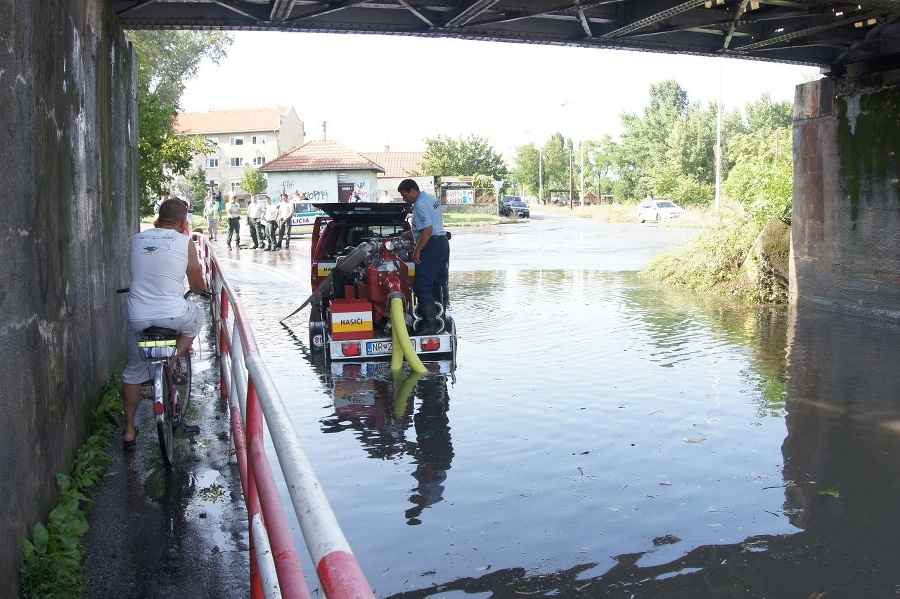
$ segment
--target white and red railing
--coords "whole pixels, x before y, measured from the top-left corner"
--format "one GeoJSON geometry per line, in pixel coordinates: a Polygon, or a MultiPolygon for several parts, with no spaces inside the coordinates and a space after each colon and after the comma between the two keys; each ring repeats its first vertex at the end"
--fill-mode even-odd
{"type": "Polygon", "coordinates": [[[263,431],[268,428],[306,545],[325,596],[333,599],[374,598],[373,590],[365,578],[340,528],[302,446],[277,389],[261,357],[246,313],[224,274],[206,236],[194,233],[194,237],[213,297],[211,305],[221,367],[221,395],[229,401],[233,442],[250,524],[251,598],[285,597],[293,599],[306,599],[310,596],[288,522],[265,451],[263,431]]]}

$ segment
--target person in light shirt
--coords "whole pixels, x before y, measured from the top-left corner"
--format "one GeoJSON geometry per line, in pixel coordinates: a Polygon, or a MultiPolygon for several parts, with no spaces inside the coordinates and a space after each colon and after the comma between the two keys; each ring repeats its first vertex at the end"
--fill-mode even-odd
{"type": "Polygon", "coordinates": [[[263,213],[262,220],[264,224],[266,233],[264,251],[271,251],[275,249],[275,244],[276,224],[278,213],[277,207],[267,195],[263,209],[263,213]]]}
{"type": "Polygon", "coordinates": [[[404,201],[413,206],[410,223],[411,230],[404,233],[404,237],[411,238],[415,244],[411,257],[416,266],[415,277],[413,285],[415,293],[422,310],[422,314],[425,324],[421,334],[433,334],[437,332],[436,309],[435,302],[441,302],[445,310],[449,300],[448,278],[450,250],[447,233],[444,227],[441,203],[433,194],[420,191],[417,183],[411,179],[405,179],[398,185],[398,190],[404,201]]]}
{"type": "Polygon", "coordinates": [[[173,329],[181,333],[176,345],[176,354],[169,362],[173,363],[189,349],[205,321],[204,312],[198,303],[183,298],[185,277],[190,288],[196,294],[206,289],[203,272],[196,247],[187,233],[187,210],[184,202],[178,199],[169,199],[161,203],[158,227],[145,230],[132,237],[129,256],[130,281],[127,302],[126,364],[123,374],[123,394],[124,424],[122,438],[125,450],[135,448],[138,430],[135,424],[135,417],[141,398],[141,384],[150,379],[148,362],[142,358],[137,343],[137,334],[148,327],[155,326],[173,329]]]}
{"type": "Polygon", "coordinates": [[[247,219],[253,244],[250,249],[257,249],[262,241],[264,246],[263,234],[261,232],[260,222],[263,210],[263,206],[258,201],[258,199],[255,195],[251,197],[250,203],[247,208],[247,219]]]}
{"type": "Polygon", "coordinates": [[[278,237],[275,249],[281,249],[285,240],[285,232],[289,234],[284,248],[289,247],[290,237],[290,222],[294,214],[293,205],[289,202],[287,193],[282,193],[280,202],[277,207],[277,215],[276,220],[278,228],[278,237]]]}

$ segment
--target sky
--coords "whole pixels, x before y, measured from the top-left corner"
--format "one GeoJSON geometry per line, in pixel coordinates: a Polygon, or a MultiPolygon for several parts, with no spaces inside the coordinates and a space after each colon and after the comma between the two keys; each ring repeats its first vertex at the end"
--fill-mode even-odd
{"type": "Polygon", "coordinates": [[[487,138],[498,152],[511,159],[516,147],[532,142],[539,146],[556,131],[576,140],[620,135],[622,112],[641,113],[648,103],[650,86],[672,78],[687,91],[689,102],[715,103],[720,94],[726,110],[743,107],[768,92],[775,101],[793,100],[795,85],[820,77],[817,67],[727,59],[528,44],[361,34],[323,34],[264,32],[236,32],[227,57],[218,66],[204,61],[196,78],[188,82],[182,100],[183,111],[293,106],[305,124],[307,140],[334,139],[359,152],[425,150],[424,138],[478,136],[487,138]]]}

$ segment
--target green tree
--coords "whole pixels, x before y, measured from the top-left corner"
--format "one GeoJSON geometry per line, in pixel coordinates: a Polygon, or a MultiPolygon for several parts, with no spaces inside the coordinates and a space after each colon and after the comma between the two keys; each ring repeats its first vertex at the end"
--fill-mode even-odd
{"type": "Polygon", "coordinates": [[[671,176],[674,167],[668,163],[669,151],[674,141],[671,136],[678,123],[687,117],[689,106],[686,92],[674,79],[651,85],[649,104],[640,116],[632,113],[623,113],[622,118],[624,130],[616,158],[623,189],[630,200],[644,197],[663,194],[660,185],[663,189],[675,187],[671,176]]]}
{"type": "Polygon", "coordinates": [[[778,129],[793,127],[793,103],[788,101],[780,102],[773,102],[769,93],[765,91],[756,102],[745,105],[747,131],[752,133],[769,134],[778,129]]]}
{"type": "Polygon", "coordinates": [[[774,217],[789,223],[792,205],[793,183],[792,143],[791,128],[775,129],[767,135],[758,133],[749,133],[738,136],[733,140],[732,150],[736,158],[736,163],[723,184],[723,192],[728,197],[746,206],[757,221],[763,223],[774,217]]]}
{"type": "Polygon", "coordinates": [[[233,39],[229,35],[218,32],[176,31],[127,31],[127,36],[134,46],[138,61],[138,82],[139,191],[142,216],[152,212],[152,204],[159,197],[168,195],[174,177],[186,174],[190,167],[193,154],[210,152],[212,146],[207,140],[189,136],[174,136],[173,131],[174,121],[179,111],[179,104],[186,82],[194,77],[203,59],[208,58],[217,64],[224,56],[233,39]]]}
{"type": "Polygon", "coordinates": [[[243,191],[252,195],[260,194],[266,191],[267,187],[267,181],[264,175],[254,168],[247,166],[243,177],[240,182],[240,186],[243,191]]]}
{"type": "Polygon", "coordinates": [[[181,197],[190,202],[195,209],[202,208],[202,203],[207,191],[207,185],[205,171],[202,167],[198,166],[186,173],[185,177],[176,182],[174,191],[181,197]]]}
{"type": "Polygon", "coordinates": [[[491,145],[488,139],[475,135],[471,135],[467,138],[453,138],[442,136],[425,139],[426,149],[421,168],[425,173],[438,176],[465,176],[486,175],[496,179],[505,179],[508,174],[508,169],[502,157],[491,145]]]}

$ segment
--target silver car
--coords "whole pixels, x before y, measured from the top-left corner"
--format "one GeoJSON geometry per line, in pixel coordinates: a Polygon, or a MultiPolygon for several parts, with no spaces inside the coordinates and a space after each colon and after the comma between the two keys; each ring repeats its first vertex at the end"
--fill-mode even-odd
{"type": "Polygon", "coordinates": [[[647,221],[654,221],[659,222],[665,219],[677,218],[683,214],[684,210],[669,200],[662,198],[652,198],[644,201],[639,205],[637,216],[640,223],[647,221]]]}

